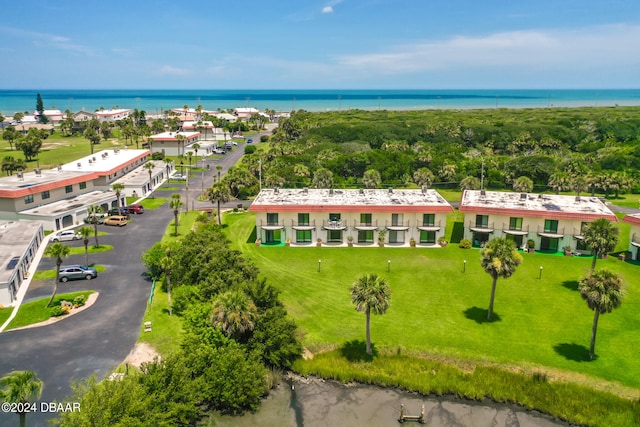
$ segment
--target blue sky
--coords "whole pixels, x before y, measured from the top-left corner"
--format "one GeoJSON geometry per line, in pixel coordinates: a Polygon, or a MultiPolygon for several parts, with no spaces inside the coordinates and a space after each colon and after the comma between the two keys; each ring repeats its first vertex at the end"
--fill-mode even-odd
{"type": "Polygon", "coordinates": [[[640,88],[640,1],[632,0],[303,0],[119,1],[32,0],[5,7],[0,26],[0,88],[7,89],[109,89],[113,88],[186,89],[361,89],[640,88]]]}

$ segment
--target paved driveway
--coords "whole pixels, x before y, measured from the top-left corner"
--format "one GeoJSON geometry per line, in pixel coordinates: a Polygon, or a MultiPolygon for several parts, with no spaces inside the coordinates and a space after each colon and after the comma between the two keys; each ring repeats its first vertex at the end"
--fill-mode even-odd
{"type": "MultiPolygon", "coordinates": [[[[89,262],[106,266],[107,270],[91,281],[81,280],[59,284],[59,293],[91,289],[100,292],[100,296],[91,308],[54,324],[36,328],[0,333],[0,376],[14,370],[33,370],[45,384],[40,403],[70,398],[72,381],[86,378],[95,373],[100,379],[122,362],[133,348],[139,336],[151,284],[144,276],[145,269],[141,261],[141,254],[161,239],[168,225],[173,219],[173,211],[166,204],[155,210],[147,210],[143,215],[133,215],[130,223],[124,227],[111,227],[100,225],[98,229],[110,232],[108,236],[99,237],[99,243],[115,246],[113,251],[90,255],[89,262]]],[[[244,143],[218,160],[207,159],[204,163],[210,165],[209,171],[204,174],[204,179],[196,174],[190,185],[189,208],[212,207],[211,202],[196,202],[195,198],[202,187],[209,187],[217,174],[216,165],[222,166],[221,175],[243,155],[244,143]]],[[[25,297],[24,302],[50,296],[52,289],[52,281],[32,282],[25,297]]],[[[35,413],[27,416],[28,426],[46,426],[48,418],[55,418],[56,414],[35,413]]],[[[0,426],[16,425],[18,418],[17,414],[0,414],[0,426]]],[[[55,269],[55,260],[43,257],[38,270],[55,269]]],[[[84,264],[84,254],[72,256],[64,260],[64,264],[84,264]]],[[[83,247],[82,241],[66,242],[71,246],[83,247]]],[[[160,197],[170,197],[170,192],[155,192],[160,197]]],[[[170,187],[185,187],[181,184],[171,183],[170,187]]],[[[186,196],[184,188],[181,192],[184,201],[186,196]]]]}

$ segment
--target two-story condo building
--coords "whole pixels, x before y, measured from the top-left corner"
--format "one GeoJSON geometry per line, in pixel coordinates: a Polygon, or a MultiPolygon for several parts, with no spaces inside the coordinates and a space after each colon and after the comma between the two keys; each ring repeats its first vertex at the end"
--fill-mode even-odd
{"type": "Polygon", "coordinates": [[[148,142],[150,149],[154,152],[161,152],[168,156],[176,156],[185,155],[186,151],[193,150],[190,146],[200,140],[200,132],[193,132],[179,131],[177,132],[170,131],[150,136],[148,142]]]}
{"type": "Polygon", "coordinates": [[[535,241],[535,249],[543,251],[560,251],[567,246],[578,253],[588,253],[589,249],[583,243],[582,230],[585,225],[599,218],[604,218],[617,223],[617,218],[602,201],[595,197],[583,197],[558,195],[487,191],[483,190],[465,190],[462,195],[459,210],[465,214],[464,237],[471,240],[476,247],[494,237],[505,237],[514,241],[518,248],[526,248],[528,239],[535,241]]]}
{"type": "Polygon", "coordinates": [[[382,236],[385,243],[394,246],[408,246],[412,239],[420,246],[437,246],[437,239],[445,234],[446,215],[454,210],[436,190],[330,189],[308,189],[263,189],[253,202],[249,210],[256,213],[257,238],[267,244],[282,242],[289,239],[292,245],[310,245],[319,240],[330,245],[344,245],[349,242],[362,246],[373,245],[382,236]]]}
{"type": "Polygon", "coordinates": [[[634,260],[640,261],[640,214],[633,214],[627,215],[621,221],[631,224],[629,238],[630,236],[629,250],[632,255],[631,255],[634,260]]]}
{"type": "Polygon", "coordinates": [[[19,288],[27,276],[29,267],[34,259],[39,248],[45,238],[42,223],[34,221],[0,221],[0,260],[2,260],[0,266],[0,304],[4,306],[9,306],[15,301],[19,288]]]}

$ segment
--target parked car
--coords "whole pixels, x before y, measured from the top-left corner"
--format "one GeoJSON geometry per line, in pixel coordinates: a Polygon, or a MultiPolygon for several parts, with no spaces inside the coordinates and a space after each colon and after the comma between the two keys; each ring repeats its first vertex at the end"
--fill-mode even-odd
{"type": "Polygon", "coordinates": [[[187,180],[187,176],[184,175],[180,173],[176,173],[169,179],[185,181],[187,180]]]}
{"type": "Polygon", "coordinates": [[[126,208],[129,213],[138,214],[143,214],[144,212],[144,208],[142,205],[138,204],[133,204],[126,207],[126,208]]]}
{"type": "Polygon", "coordinates": [[[67,231],[63,231],[56,233],[53,237],[52,235],[51,241],[54,242],[67,241],[78,240],[82,238],[82,235],[72,230],[65,230],[67,231]]]}
{"type": "Polygon", "coordinates": [[[105,225],[118,226],[123,226],[127,225],[128,219],[128,217],[119,215],[113,215],[106,219],[104,222],[105,225]]]}
{"type": "Polygon", "coordinates": [[[69,280],[83,279],[90,280],[97,277],[97,271],[95,268],[87,267],[79,265],[71,265],[69,266],[65,266],[60,268],[59,273],[59,280],[62,282],[66,282],[69,280]]]}
{"type": "Polygon", "coordinates": [[[128,220],[129,218],[129,212],[127,208],[125,207],[121,207],[120,209],[116,208],[111,209],[108,211],[108,215],[111,216],[125,216],[128,220]]]}
{"type": "Polygon", "coordinates": [[[107,214],[101,213],[97,214],[91,214],[83,219],[86,224],[95,224],[95,223],[99,224],[103,224],[105,219],[107,216],[107,214]]]}
{"type": "Polygon", "coordinates": [[[253,140],[252,139],[248,139],[247,142],[247,144],[249,144],[253,143],[253,140]]]}
{"type": "Polygon", "coordinates": [[[226,154],[226,151],[222,148],[217,148],[212,151],[213,154],[222,154],[222,155],[226,154]]]}

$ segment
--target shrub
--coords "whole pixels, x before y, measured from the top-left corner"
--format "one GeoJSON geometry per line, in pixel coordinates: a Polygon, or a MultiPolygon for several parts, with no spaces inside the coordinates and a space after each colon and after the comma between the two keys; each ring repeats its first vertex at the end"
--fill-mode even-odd
{"type": "Polygon", "coordinates": [[[83,295],[77,295],[73,300],[73,302],[74,306],[78,306],[79,307],[85,305],[86,301],[86,297],[83,295]]]}
{"type": "Polygon", "coordinates": [[[246,145],[244,149],[244,154],[251,154],[255,152],[257,150],[255,146],[251,145],[246,145]]]}
{"type": "Polygon", "coordinates": [[[267,135],[261,135],[260,140],[260,142],[268,142],[269,138],[269,136],[267,135]]]}
{"type": "Polygon", "coordinates": [[[164,154],[161,152],[153,152],[151,156],[151,160],[163,160],[164,158],[164,154]]]}
{"type": "Polygon", "coordinates": [[[472,243],[471,240],[467,239],[462,239],[459,243],[459,247],[463,249],[468,249],[472,247],[472,243]]]}
{"type": "Polygon", "coordinates": [[[51,316],[54,317],[58,317],[64,315],[68,313],[68,311],[65,311],[62,306],[54,306],[51,310],[51,316]]]}

